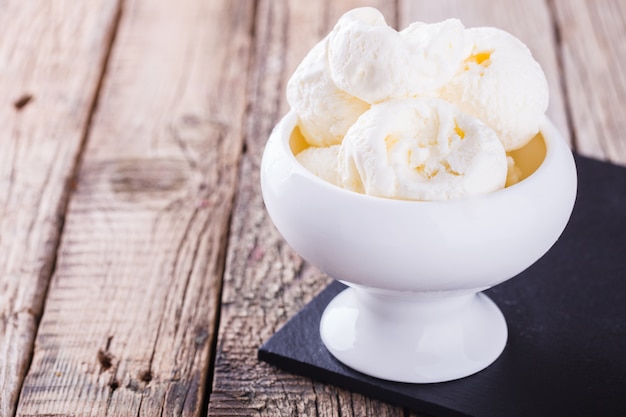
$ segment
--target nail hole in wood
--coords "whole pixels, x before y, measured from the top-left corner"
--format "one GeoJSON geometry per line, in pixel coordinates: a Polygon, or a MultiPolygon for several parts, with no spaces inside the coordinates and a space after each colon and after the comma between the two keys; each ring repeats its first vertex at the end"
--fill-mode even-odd
{"type": "Polygon", "coordinates": [[[139,379],[144,382],[147,383],[149,383],[152,379],[152,372],[149,370],[144,370],[139,373],[139,379]]]}
{"type": "Polygon", "coordinates": [[[16,110],[20,110],[24,108],[33,98],[34,97],[30,94],[24,94],[13,103],[16,110]]]}
{"type": "Polygon", "coordinates": [[[111,368],[112,364],[113,356],[110,352],[104,351],[101,348],[98,352],[97,357],[100,364],[103,370],[107,370],[111,368]]]}
{"type": "Polygon", "coordinates": [[[119,381],[118,383],[117,379],[112,379],[114,380],[110,381],[108,385],[112,392],[119,388],[119,381]]]}

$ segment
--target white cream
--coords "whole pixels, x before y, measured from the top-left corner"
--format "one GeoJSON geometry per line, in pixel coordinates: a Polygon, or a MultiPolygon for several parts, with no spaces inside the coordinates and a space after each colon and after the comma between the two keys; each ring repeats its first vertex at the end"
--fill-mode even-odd
{"type": "Polygon", "coordinates": [[[327,147],[311,147],[307,148],[296,155],[297,160],[307,169],[317,176],[326,181],[335,185],[340,185],[339,181],[338,166],[338,157],[340,148],[340,144],[327,147]]]}
{"type": "Polygon", "coordinates": [[[441,98],[456,104],[461,110],[478,118],[495,130],[507,151],[516,149],[524,145],[537,134],[541,120],[547,108],[549,97],[547,80],[543,71],[528,49],[520,40],[503,30],[487,27],[466,29],[466,47],[464,62],[451,82],[442,88],[440,94],[441,98]]]}
{"type": "Polygon", "coordinates": [[[342,187],[374,196],[401,199],[428,200],[446,200],[487,193],[503,188],[507,177],[507,158],[503,147],[494,131],[479,120],[463,113],[454,106],[442,100],[429,98],[391,100],[372,106],[370,110],[362,115],[349,130],[342,143],[339,155],[339,174],[342,187]]]}
{"type": "Polygon", "coordinates": [[[444,200],[492,192],[505,186],[508,166],[509,184],[518,181],[519,171],[504,152],[520,148],[536,135],[548,104],[548,87],[544,73],[525,45],[515,37],[502,30],[487,27],[467,29],[456,18],[432,24],[416,22],[399,32],[387,25],[382,14],[373,7],[352,9],[341,17],[330,34],[313,48],[294,72],[287,85],[287,100],[299,119],[298,125],[309,147],[297,155],[298,160],[310,171],[329,182],[359,192],[389,198],[425,200],[444,200]]]}
{"type": "Polygon", "coordinates": [[[348,129],[356,120],[359,116],[369,108],[368,104],[352,96],[336,87],[330,77],[327,58],[327,37],[313,47],[297,68],[287,84],[287,100],[290,106],[299,115],[299,127],[307,142],[314,146],[328,146],[340,143],[348,129]]]}
{"type": "Polygon", "coordinates": [[[342,16],[329,36],[328,57],[331,77],[337,87],[362,100],[371,104],[395,98],[412,97],[433,93],[453,77],[463,58],[463,26],[459,20],[451,19],[437,24],[414,23],[399,33],[387,25],[381,13],[377,9],[365,7],[352,10],[342,16]]]}

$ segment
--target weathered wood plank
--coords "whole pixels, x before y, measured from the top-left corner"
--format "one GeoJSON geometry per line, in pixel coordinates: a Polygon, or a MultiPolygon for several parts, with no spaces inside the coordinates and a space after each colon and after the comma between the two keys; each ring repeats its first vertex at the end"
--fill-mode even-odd
{"type": "Polygon", "coordinates": [[[0,416],[12,416],[30,359],[36,330],[54,263],[71,180],[75,173],[77,157],[80,153],[115,24],[118,6],[118,1],[95,1],[85,2],[8,0],[0,4],[0,177],[0,416]]]}
{"type": "Polygon", "coordinates": [[[251,415],[274,416],[314,415],[327,416],[403,416],[403,410],[353,393],[283,372],[258,361],[256,357],[256,349],[328,283],[330,279],[301,260],[282,240],[266,214],[260,193],[259,168],[262,151],[271,129],[288,108],[285,98],[285,86],[289,77],[309,49],[328,33],[339,17],[350,8],[376,3],[390,24],[395,25],[395,8],[392,2],[334,1],[313,2],[260,0],[257,7],[254,56],[249,75],[249,101],[250,111],[245,130],[247,150],[242,163],[241,178],[231,227],[224,286],[213,390],[210,397],[209,416],[251,415]]]}
{"type": "Polygon", "coordinates": [[[245,76],[248,63],[254,7],[253,1],[211,0],[134,0],[126,1],[74,194],[71,198],[56,267],[36,341],[32,365],[24,383],[17,415],[127,416],[200,415],[215,331],[228,228],[242,146],[242,122],[245,110],[245,76]]]}
{"type": "Polygon", "coordinates": [[[612,161],[616,163],[626,164],[626,112],[624,104],[626,93],[626,77],[624,70],[626,63],[626,2],[619,0],[585,1],[581,0],[569,1],[555,0],[553,4],[559,28],[563,61],[563,72],[572,115],[572,124],[574,128],[577,149],[583,154],[612,161]]]}
{"type": "Polygon", "coordinates": [[[507,31],[522,40],[530,49],[534,57],[541,65],[546,75],[550,90],[550,101],[547,114],[571,144],[567,115],[562,88],[559,63],[557,52],[554,26],[549,8],[544,0],[514,1],[473,0],[441,0],[436,2],[425,0],[400,0],[401,28],[413,21],[435,22],[450,18],[460,18],[466,27],[493,26],[507,31]]]}

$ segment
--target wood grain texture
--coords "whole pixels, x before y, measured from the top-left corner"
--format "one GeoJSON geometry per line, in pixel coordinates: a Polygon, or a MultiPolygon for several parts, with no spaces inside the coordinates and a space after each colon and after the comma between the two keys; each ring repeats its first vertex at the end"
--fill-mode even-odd
{"type": "Polygon", "coordinates": [[[363,5],[374,5],[382,11],[389,23],[395,25],[395,8],[392,2],[331,1],[313,2],[261,0],[257,5],[254,54],[249,75],[248,98],[250,109],[245,128],[247,151],[242,162],[239,188],[230,232],[214,378],[209,407],[209,416],[297,416],[404,416],[404,410],[335,387],[283,372],[257,360],[257,348],[326,285],[330,279],[300,259],[286,244],[274,228],[264,208],[260,192],[259,169],[263,148],[272,128],[289,107],[284,99],[286,82],[308,50],[328,33],[340,15],[349,9],[363,5]]]}
{"type": "Polygon", "coordinates": [[[563,61],[563,72],[570,103],[577,148],[582,154],[626,165],[626,108],[623,103],[626,92],[626,77],[624,70],[626,63],[626,2],[619,0],[583,1],[556,0],[552,2],[559,29],[563,61]]]}
{"type": "Polygon", "coordinates": [[[33,1],[11,0],[0,3],[0,165],[0,416],[12,416],[32,352],[32,346],[53,267],[71,179],[75,173],[77,157],[81,149],[113,30],[117,8],[116,1],[73,2],[69,1],[33,1]]]}
{"type": "Polygon", "coordinates": [[[57,262],[36,341],[32,365],[24,383],[17,415],[128,416],[196,416],[201,414],[220,294],[227,234],[242,146],[242,122],[245,110],[245,86],[241,79],[248,66],[253,5],[250,1],[159,0],[132,0],[125,2],[113,50],[75,190],[71,199],[57,262]]]}
{"type": "Polygon", "coordinates": [[[549,7],[544,0],[510,1],[476,0],[441,0],[436,2],[425,0],[400,0],[400,27],[402,28],[414,21],[435,22],[450,18],[459,18],[466,27],[491,26],[505,30],[522,40],[530,49],[534,57],[541,65],[546,75],[550,90],[550,101],[547,114],[571,145],[572,141],[570,137],[566,106],[562,89],[559,62],[557,52],[553,21],[549,7]]]}

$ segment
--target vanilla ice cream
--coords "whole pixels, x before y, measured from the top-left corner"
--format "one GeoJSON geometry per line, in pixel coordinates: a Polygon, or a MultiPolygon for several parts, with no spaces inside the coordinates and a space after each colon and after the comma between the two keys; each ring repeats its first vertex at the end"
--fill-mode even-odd
{"type": "Polygon", "coordinates": [[[341,185],[339,174],[338,158],[340,150],[340,145],[332,145],[334,146],[322,147],[309,147],[300,152],[296,156],[297,160],[307,169],[322,179],[335,185],[341,185]]]}
{"type": "Polygon", "coordinates": [[[366,7],[352,10],[342,16],[329,36],[328,59],[331,77],[337,87],[366,102],[372,104],[395,98],[410,97],[432,93],[445,84],[455,73],[463,58],[464,47],[463,38],[464,27],[459,20],[451,19],[437,24],[414,23],[399,33],[387,25],[381,13],[373,8],[366,7]]]}
{"type": "Polygon", "coordinates": [[[440,96],[444,99],[456,104],[462,111],[477,117],[496,130],[506,150],[514,150],[524,145],[538,133],[540,121],[547,108],[549,98],[547,81],[544,73],[540,66],[533,58],[530,51],[521,41],[505,31],[489,27],[467,29],[465,33],[466,47],[464,62],[452,80],[443,87],[440,96]]]}
{"type": "Polygon", "coordinates": [[[363,112],[369,108],[369,104],[364,102],[340,89],[331,80],[328,66],[327,51],[328,38],[326,38],[313,47],[298,67],[288,82],[287,87],[287,100],[292,109],[296,111],[299,116],[299,127],[307,142],[314,146],[327,146],[339,144],[349,128],[363,112]]]}
{"type": "Polygon", "coordinates": [[[388,101],[375,105],[358,119],[345,136],[339,152],[339,173],[341,183],[345,188],[375,196],[400,199],[431,200],[452,199],[491,192],[504,187],[507,176],[507,158],[503,147],[496,133],[478,119],[463,113],[453,105],[442,100],[433,98],[411,98],[388,101]]]}
{"type": "Polygon", "coordinates": [[[353,191],[386,198],[422,200],[440,200],[460,198],[492,192],[519,181],[521,175],[508,151],[520,148],[536,136],[548,103],[548,89],[545,75],[525,45],[507,32],[493,28],[465,28],[459,20],[451,19],[432,24],[416,22],[399,32],[387,25],[382,14],[372,7],[353,9],[342,16],[329,35],[316,45],[297,68],[287,85],[287,101],[298,116],[298,127],[308,145],[295,156],[304,167],[328,182],[353,191]]]}

